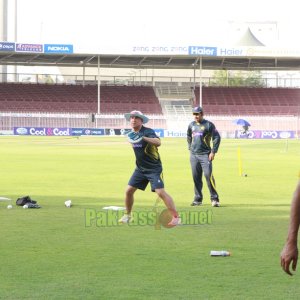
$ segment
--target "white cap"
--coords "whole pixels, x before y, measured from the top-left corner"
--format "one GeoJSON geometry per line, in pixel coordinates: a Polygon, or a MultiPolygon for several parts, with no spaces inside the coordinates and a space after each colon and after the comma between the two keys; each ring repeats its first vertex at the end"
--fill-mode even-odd
{"type": "Polygon", "coordinates": [[[131,113],[126,113],[124,116],[127,121],[130,121],[131,116],[132,117],[136,117],[140,118],[143,122],[144,124],[148,122],[149,120],[149,118],[144,115],[141,111],[134,110],[134,111],[129,112],[131,113]]]}

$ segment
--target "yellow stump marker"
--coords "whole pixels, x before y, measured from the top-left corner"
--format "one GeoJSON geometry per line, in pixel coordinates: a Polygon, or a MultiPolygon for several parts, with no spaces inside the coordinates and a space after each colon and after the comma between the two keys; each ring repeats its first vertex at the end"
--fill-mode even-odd
{"type": "Polygon", "coordinates": [[[241,150],[239,146],[237,150],[238,160],[238,167],[239,175],[242,176],[242,167],[241,154],[241,150]]]}

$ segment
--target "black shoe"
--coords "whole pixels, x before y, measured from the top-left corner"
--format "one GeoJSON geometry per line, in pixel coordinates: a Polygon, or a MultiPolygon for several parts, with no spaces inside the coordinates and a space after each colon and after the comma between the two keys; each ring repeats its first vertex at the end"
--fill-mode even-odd
{"type": "Polygon", "coordinates": [[[41,208],[41,206],[37,205],[39,204],[29,202],[26,204],[28,208],[41,208]]]}
{"type": "Polygon", "coordinates": [[[194,200],[191,204],[191,206],[197,206],[202,205],[202,201],[198,201],[194,200]]]}

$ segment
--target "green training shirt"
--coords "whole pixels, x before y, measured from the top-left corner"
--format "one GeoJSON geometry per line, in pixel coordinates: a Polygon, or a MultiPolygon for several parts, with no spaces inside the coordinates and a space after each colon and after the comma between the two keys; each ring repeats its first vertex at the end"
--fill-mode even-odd
{"type": "Polygon", "coordinates": [[[195,120],[189,124],[187,132],[187,137],[188,147],[192,154],[209,154],[210,152],[217,153],[221,140],[220,134],[215,127],[213,123],[207,120],[203,119],[199,124],[195,120]],[[211,140],[212,142],[212,148],[211,145],[211,140]]]}
{"type": "MultiPolygon", "coordinates": [[[[161,172],[162,170],[162,166],[159,153],[157,147],[154,145],[152,145],[143,140],[142,139],[139,143],[133,144],[132,145],[135,154],[136,160],[136,167],[140,169],[143,172],[161,172]]],[[[153,129],[142,126],[139,132],[141,134],[146,137],[153,138],[158,138],[158,137],[153,129]]]]}

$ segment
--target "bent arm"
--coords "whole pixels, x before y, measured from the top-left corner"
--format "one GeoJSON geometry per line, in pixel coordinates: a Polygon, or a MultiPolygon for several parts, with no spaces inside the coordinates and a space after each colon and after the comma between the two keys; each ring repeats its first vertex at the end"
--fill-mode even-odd
{"type": "Polygon", "coordinates": [[[161,144],[161,140],[159,138],[155,138],[145,137],[144,135],[143,140],[150,144],[155,145],[153,146],[159,147],[161,144]]]}

